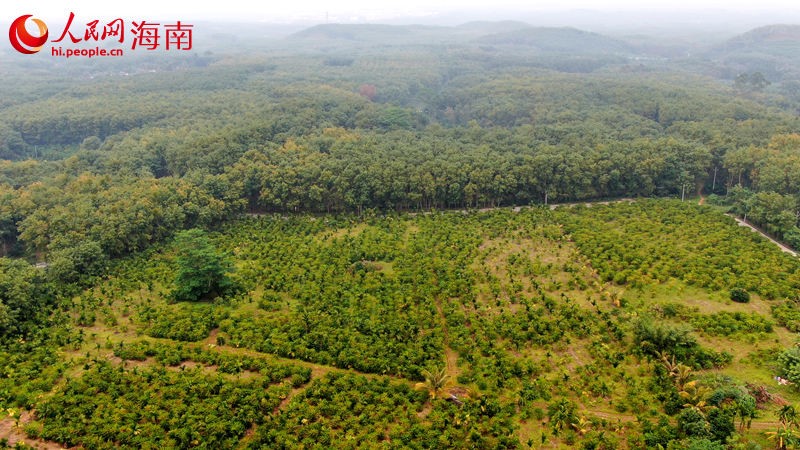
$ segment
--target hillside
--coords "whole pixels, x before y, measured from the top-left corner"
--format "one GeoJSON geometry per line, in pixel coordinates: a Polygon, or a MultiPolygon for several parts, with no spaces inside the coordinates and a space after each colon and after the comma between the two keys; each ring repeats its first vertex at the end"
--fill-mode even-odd
{"type": "Polygon", "coordinates": [[[453,27],[445,27],[410,25],[346,24],[332,24],[318,25],[295,33],[288,37],[289,41],[295,44],[315,44],[333,48],[338,45],[349,46],[357,45],[361,48],[377,48],[388,46],[430,45],[434,43],[467,46],[482,45],[527,47],[526,51],[532,51],[538,54],[631,54],[631,47],[620,41],[595,33],[586,32],[572,28],[550,28],[532,27],[520,22],[506,21],[504,22],[472,22],[453,27]]]}
{"type": "Polygon", "coordinates": [[[115,265],[110,277],[77,294],[56,327],[67,345],[46,337],[36,343],[56,353],[33,353],[20,365],[7,358],[30,344],[20,343],[0,362],[0,390],[13,394],[29,436],[70,446],[99,447],[183,446],[195,441],[218,447],[303,446],[346,440],[355,448],[404,443],[434,447],[444,439],[451,448],[514,448],[545,444],[550,448],[569,448],[578,444],[614,448],[665,445],[671,438],[662,421],[701,391],[710,394],[709,419],[680,413],[678,427],[706,419],[713,436],[727,436],[739,420],[737,402],[757,397],[745,419],[753,421],[741,435],[764,443],[763,430],[776,428],[781,402],[800,400],[797,390],[774,382],[772,367],[781,364],[781,348],[794,342],[782,310],[797,314],[794,302],[772,300],[800,287],[800,263],[713,209],[672,201],[641,201],[588,207],[539,208],[360,219],[349,217],[244,218],[213,234],[213,246],[230,256],[239,293],[198,302],[172,301],[173,273],[181,271],[181,243],[161,246],[115,265]],[[730,302],[729,289],[743,285],[753,298],[746,304],[730,302]],[[55,361],[42,373],[28,370],[55,356],[55,361]],[[763,276],[777,271],[786,275],[778,279],[763,276]],[[688,254],[693,264],[681,265],[688,254]]]}
{"type": "Polygon", "coordinates": [[[768,80],[775,82],[800,79],[800,25],[771,25],[755,29],[735,37],[711,49],[709,56],[713,59],[723,64],[735,73],[752,72],[758,71],[764,74],[768,80]]]}
{"type": "Polygon", "coordinates": [[[737,450],[775,447],[776,436],[800,448],[800,347],[800,260],[736,222],[744,220],[786,246],[800,249],[800,89],[755,67],[736,73],[734,58],[744,54],[795,64],[775,47],[793,42],[793,28],[760,30],[718,48],[719,60],[659,44],[660,38],[615,37],[568,28],[543,28],[508,20],[445,26],[328,24],[300,30],[262,25],[210,29],[221,40],[194,53],[140,52],[125,58],[65,59],[46,54],[0,54],[0,412],[0,448],[169,448],[652,449],[737,450]]]}
{"type": "Polygon", "coordinates": [[[375,45],[387,44],[398,45],[407,45],[413,42],[422,42],[426,39],[435,36],[443,36],[447,30],[443,27],[423,26],[401,26],[374,24],[349,24],[345,25],[337,24],[325,24],[315,26],[295,33],[287,38],[291,40],[316,40],[328,42],[345,41],[368,43],[375,45]]]}
{"type": "Polygon", "coordinates": [[[632,54],[631,47],[620,41],[597,34],[572,28],[532,28],[532,27],[488,35],[478,39],[481,44],[520,46],[532,48],[541,53],[576,54],[632,54]]]}

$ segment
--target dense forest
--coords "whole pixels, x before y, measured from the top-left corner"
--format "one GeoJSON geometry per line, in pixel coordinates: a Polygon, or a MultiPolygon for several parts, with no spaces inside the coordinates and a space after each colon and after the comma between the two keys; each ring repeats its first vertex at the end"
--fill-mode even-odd
{"type": "Polygon", "coordinates": [[[475,22],[459,26],[319,25],[283,37],[224,35],[197,44],[204,52],[76,61],[0,53],[0,447],[55,446],[90,448],[583,448],[742,449],[799,447],[800,381],[800,261],[731,219],[735,215],[792,247],[800,249],[800,52],[800,33],[791,26],[766,27],[685,53],[571,28],[539,28],[516,22],[475,22]]]}

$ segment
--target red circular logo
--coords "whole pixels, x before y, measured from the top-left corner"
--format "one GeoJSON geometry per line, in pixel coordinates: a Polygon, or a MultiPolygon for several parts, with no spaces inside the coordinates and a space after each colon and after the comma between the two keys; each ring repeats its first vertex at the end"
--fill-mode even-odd
{"type": "Polygon", "coordinates": [[[48,29],[44,22],[39,19],[33,18],[31,14],[21,16],[13,21],[9,29],[9,38],[12,45],[18,52],[25,54],[34,54],[41,50],[43,46],[47,41],[48,35],[48,29]],[[39,32],[39,36],[34,36],[27,31],[26,26],[26,22],[29,18],[37,25],[39,32]]]}

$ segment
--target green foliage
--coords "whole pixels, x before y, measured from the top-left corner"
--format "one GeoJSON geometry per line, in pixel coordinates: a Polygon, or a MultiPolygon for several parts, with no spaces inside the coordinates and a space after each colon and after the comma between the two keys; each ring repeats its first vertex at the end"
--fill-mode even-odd
{"type": "Polygon", "coordinates": [[[229,381],[219,375],[214,376],[206,375],[200,370],[187,370],[176,372],[160,369],[149,369],[129,371],[99,362],[78,378],[69,380],[63,388],[36,408],[43,425],[39,437],[74,446],[100,448],[191,447],[200,445],[217,448],[229,448],[235,445],[251,425],[263,423],[265,419],[280,402],[281,396],[287,394],[288,388],[258,381],[242,382],[229,381]]]}
{"type": "Polygon", "coordinates": [[[693,316],[690,320],[694,328],[708,335],[723,336],[741,336],[745,334],[758,333],[771,333],[773,330],[773,323],[757,313],[752,313],[748,314],[739,312],[722,312],[713,314],[693,316]]]}
{"type": "Polygon", "coordinates": [[[736,286],[770,299],[781,298],[794,298],[796,290],[800,288],[800,261],[784,254],[772,244],[748,230],[731,226],[732,220],[711,209],[662,200],[649,200],[627,204],[575,209],[576,214],[559,213],[560,218],[582,252],[590,257],[592,264],[604,280],[640,287],[653,282],[664,282],[672,278],[703,288],[721,290],[736,286]]]}
{"type": "MultiPolygon", "coordinates": [[[[800,191],[800,138],[792,64],[753,64],[759,52],[736,53],[736,41],[709,60],[649,58],[649,48],[577,30],[533,28],[521,23],[479,23],[457,27],[321,26],[297,34],[275,46],[237,29],[248,56],[230,55],[225,42],[204,55],[129,58],[64,65],[48,60],[3,65],[0,82],[0,158],[0,204],[0,256],[48,261],[42,270],[8,258],[0,262],[0,405],[39,411],[30,433],[83,448],[302,447],[515,448],[517,424],[530,446],[590,448],[718,448],[738,419],[743,431],[753,413],[751,397],[700,371],[729,363],[733,356],[702,347],[692,330],[716,345],[752,353],[727,370],[762,379],[781,350],[746,347],[773,330],[770,320],[724,301],[724,292],[752,294],[755,311],[770,299],[777,324],[799,331],[800,263],[712,208],[645,197],[709,194],[708,204],[725,206],[794,246],[799,240],[797,195],[800,191]],[[394,211],[493,207],[632,197],[634,203],[467,213],[396,215],[394,211]],[[707,314],[685,305],[681,292],[658,293],[687,286],[713,301],[707,314]],[[411,388],[425,377],[439,395],[433,400],[411,388]],[[311,361],[315,375],[306,367],[277,362],[275,356],[311,361]],[[744,76],[720,82],[707,74],[730,74],[732,66],[744,76]],[[101,363],[113,348],[123,368],[101,363]],[[619,419],[640,412],[639,426],[619,419]],[[211,239],[196,228],[221,230],[211,239]],[[142,334],[159,342],[131,342],[142,334]],[[237,220],[244,211],[263,216],[237,220]],[[359,218],[329,214],[358,212],[359,218]]],[[[778,359],[781,375],[798,381],[798,356],[792,348],[778,359]]]]}
{"type": "Polygon", "coordinates": [[[435,307],[429,299],[439,296],[454,297],[467,289],[465,283],[456,281],[459,261],[465,265],[474,250],[472,239],[457,238],[464,244],[450,251],[453,262],[434,255],[447,244],[435,242],[437,238],[457,229],[456,216],[419,221],[423,231],[405,242],[404,234],[409,224],[405,221],[381,220],[377,225],[357,226],[353,232],[337,236],[323,223],[300,218],[285,220],[275,217],[238,224],[228,246],[238,249],[238,257],[251,262],[240,269],[240,276],[259,286],[266,286],[265,296],[272,298],[268,314],[235,315],[220,324],[221,331],[227,334],[231,345],[342,367],[351,367],[364,372],[403,374],[417,380],[423,380],[422,370],[441,358],[442,333],[437,324],[435,307]],[[434,266],[437,270],[438,284],[429,276],[434,266]],[[377,268],[382,270],[358,270],[359,266],[377,268]]]}
{"type": "Polygon", "coordinates": [[[712,436],[710,426],[704,415],[696,409],[692,408],[687,408],[682,410],[678,416],[678,429],[683,436],[695,438],[708,438],[712,436]]]}
{"type": "Polygon", "coordinates": [[[161,308],[154,308],[147,306],[141,307],[137,315],[137,319],[146,326],[146,333],[152,337],[172,339],[182,341],[198,341],[207,337],[211,330],[220,326],[221,321],[228,317],[228,312],[215,305],[201,304],[197,305],[181,305],[165,306],[161,308]]]}
{"type": "Polygon", "coordinates": [[[730,190],[734,211],[761,226],[769,233],[785,240],[791,245],[797,244],[798,207],[796,197],[800,183],[796,175],[800,162],[796,156],[800,143],[800,135],[794,133],[774,135],[767,145],[758,148],[754,147],[737,149],[725,155],[726,164],[731,172],[738,174],[738,186],[730,190]]]}
{"type": "Polygon", "coordinates": [[[731,288],[730,293],[730,299],[735,302],[740,303],[749,303],[750,299],[750,294],[746,290],[739,288],[731,288]]]}
{"type": "Polygon", "coordinates": [[[425,421],[416,416],[423,406],[428,394],[412,390],[408,385],[393,383],[387,379],[373,380],[360,376],[331,373],[320,379],[313,381],[307,390],[291,401],[283,413],[272,417],[265,426],[258,428],[250,448],[284,448],[316,445],[355,448],[379,444],[391,440],[393,444],[424,448],[517,448],[516,440],[512,438],[513,428],[508,420],[509,411],[492,398],[468,399],[460,408],[448,402],[436,402],[425,421]]]}
{"type": "Polygon", "coordinates": [[[791,299],[771,306],[771,312],[773,316],[780,325],[786,327],[789,331],[796,332],[800,332],[800,306],[797,300],[791,299]]]}
{"type": "Polygon", "coordinates": [[[750,395],[744,395],[736,400],[734,413],[740,418],[740,428],[744,429],[745,427],[749,428],[751,423],[752,419],[756,417],[757,403],[756,399],[750,395]]]}
{"type": "MultiPolygon", "coordinates": [[[[678,439],[678,429],[670,423],[669,419],[665,416],[661,416],[658,423],[654,423],[649,420],[645,420],[641,421],[641,433],[643,437],[644,444],[649,448],[653,448],[660,446],[665,448],[670,442],[678,439]]],[[[687,423],[690,423],[693,418],[687,417],[687,423]]]]}
{"type": "Polygon", "coordinates": [[[671,302],[654,306],[650,309],[660,318],[669,319],[678,319],[685,323],[690,323],[696,331],[707,335],[743,338],[753,334],[764,334],[773,332],[773,322],[756,313],[748,313],[723,311],[711,314],[700,314],[698,308],[690,308],[682,304],[671,302]]]}
{"type": "Polygon", "coordinates": [[[440,396],[442,391],[449,381],[445,366],[440,368],[431,370],[426,369],[421,372],[425,379],[425,385],[431,398],[435,399],[440,396]]]}
{"type": "Polygon", "coordinates": [[[756,192],[749,201],[749,218],[757,224],[763,225],[768,232],[779,237],[783,237],[786,233],[791,231],[797,224],[796,210],[797,206],[795,198],[790,195],[785,195],[775,192],[756,192]]]}
{"type": "Polygon", "coordinates": [[[800,382],[800,347],[793,347],[784,351],[778,358],[779,369],[778,372],[780,376],[794,383],[800,382]]]}
{"type": "Polygon", "coordinates": [[[60,256],[81,261],[80,253],[91,250],[76,242],[90,241],[98,243],[105,254],[115,257],[143,249],[152,243],[164,239],[180,228],[206,225],[220,219],[226,211],[226,205],[213,197],[205,190],[186,180],[170,179],[155,179],[151,177],[114,179],[110,176],[83,173],[76,175],[66,175],[47,183],[34,183],[19,190],[15,206],[20,217],[17,223],[19,238],[32,251],[65,251],[60,256]]]}
{"type": "Polygon", "coordinates": [[[734,83],[734,88],[744,91],[761,91],[767,86],[771,84],[771,82],[767,80],[761,72],[755,72],[751,73],[742,73],[736,76],[734,83]]]}
{"type": "Polygon", "coordinates": [[[780,421],[782,425],[787,426],[797,426],[798,415],[796,409],[791,405],[784,405],[778,412],[778,416],[780,421]]]}
{"type": "Polygon", "coordinates": [[[290,364],[277,363],[265,357],[237,355],[231,355],[220,352],[209,351],[194,347],[178,346],[142,341],[127,344],[120,343],[114,347],[114,355],[124,360],[144,361],[148,358],[153,358],[159,363],[170,366],[177,366],[187,361],[201,364],[208,367],[216,366],[220,372],[228,374],[238,374],[246,371],[258,373],[271,383],[276,383],[284,379],[297,377],[300,383],[297,387],[310,381],[310,369],[290,364]]]}
{"type": "Polygon", "coordinates": [[[656,323],[650,319],[646,318],[638,321],[633,331],[634,344],[641,352],[652,357],[659,357],[664,354],[672,355],[677,359],[695,368],[703,368],[718,367],[729,363],[732,359],[732,355],[724,352],[718,352],[702,348],[698,343],[690,328],[683,326],[672,326],[661,323],[656,323]]]}
{"type": "MultiPolygon", "coordinates": [[[[629,299],[591,269],[592,254],[582,254],[560,223],[569,222],[579,234],[586,212],[578,207],[564,211],[535,208],[513,211],[435,213],[427,215],[287,217],[273,215],[239,220],[214,234],[214,254],[228,256],[248,292],[215,301],[171,303],[167,292],[178,255],[175,244],[163,244],[137,256],[114,262],[106,278],[88,290],[62,300],[65,308],[90,342],[70,344],[81,350],[62,360],[53,345],[37,356],[8,356],[24,373],[9,365],[7,381],[0,379],[2,401],[48,412],[31,425],[32,434],[84,447],[165,445],[268,446],[366,446],[383,443],[425,448],[511,448],[518,447],[516,425],[555,435],[556,441],[581,448],[613,448],[628,440],[650,446],[689,445],[693,438],[723,441],[738,424],[743,431],[754,414],[754,401],[730,378],[704,376],[700,369],[726,365],[732,356],[702,347],[692,329],[729,341],[770,332],[771,322],[756,314],[727,311],[705,314],[678,301],[647,303],[629,299]],[[212,416],[231,430],[214,434],[191,406],[173,408],[171,401],[191,402],[195,391],[185,386],[216,381],[220,393],[198,398],[201,405],[221,401],[229,383],[245,396],[256,390],[263,397],[249,399],[259,418],[211,407],[212,416]],[[585,412],[587,401],[622,415],[645,410],[642,429],[626,437],[616,426],[585,412]],[[89,335],[94,330],[117,330],[114,320],[130,328],[108,340],[89,335]],[[136,422],[142,438],[118,436],[107,416],[126,430],[136,422]],[[68,369],[80,369],[84,375],[64,381],[66,392],[51,390],[68,369]],[[257,352],[311,361],[317,368],[313,371],[257,352]],[[664,412],[678,415],[674,423],[643,425],[664,412]],[[112,350],[121,361],[118,366],[94,363],[112,350]],[[414,388],[427,377],[436,398],[414,388]],[[91,394],[98,396],[79,412],[70,401],[82,401],[91,394]],[[145,333],[160,340],[132,342],[132,333],[145,333]],[[60,363],[41,371],[46,354],[60,363]],[[114,394],[117,384],[141,394],[114,394]],[[217,344],[176,342],[205,340],[213,332],[217,344]],[[141,409],[156,419],[127,415],[141,409]],[[652,365],[640,363],[642,354],[653,358],[652,365]],[[59,411],[77,414],[75,419],[62,418],[59,411]],[[253,435],[241,434],[256,424],[253,435]],[[350,371],[369,372],[368,379],[350,371]]],[[[748,251],[758,243],[747,240],[735,244],[748,251]]],[[[620,212],[627,213],[629,205],[614,205],[620,212]]],[[[702,215],[704,210],[688,207],[693,214],[702,215]]],[[[665,241],[664,253],[676,244],[665,241]]],[[[750,273],[745,268],[733,281],[750,273]]]]}
{"type": "Polygon", "coordinates": [[[267,311],[277,311],[282,309],[285,303],[285,301],[280,294],[272,290],[268,290],[263,292],[260,299],[258,301],[258,307],[267,311]]]}
{"type": "Polygon", "coordinates": [[[725,442],[736,430],[734,421],[737,411],[733,408],[717,408],[709,410],[707,417],[713,439],[719,442],[725,442]]]}
{"type": "Polygon", "coordinates": [[[35,318],[46,304],[43,291],[40,287],[39,280],[40,275],[36,269],[23,261],[4,258],[0,258],[0,337],[10,334],[18,334],[27,329],[27,323],[35,318]]]}
{"type": "Polygon", "coordinates": [[[50,392],[68,368],[69,364],[61,358],[58,352],[59,347],[73,343],[78,340],[79,336],[72,335],[62,328],[44,328],[37,335],[24,339],[3,339],[0,348],[0,408],[19,407],[29,409],[34,407],[45,393],[50,392]]]}
{"type": "Polygon", "coordinates": [[[233,292],[236,285],[230,277],[233,267],[227,258],[216,250],[204,232],[198,229],[192,229],[178,234],[175,239],[177,271],[175,281],[175,287],[170,296],[176,301],[195,301],[225,296],[233,292]]]}
{"type": "Polygon", "coordinates": [[[88,240],[79,243],[74,246],[56,250],[51,253],[47,268],[47,275],[56,282],[67,283],[75,282],[82,279],[86,280],[89,277],[100,275],[104,270],[107,257],[98,243],[93,241],[88,240]]]}
{"type": "Polygon", "coordinates": [[[548,414],[549,422],[554,434],[557,435],[566,429],[569,429],[572,424],[577,422],[576,405],[571,401],[565,398],[561,398],[553,402],[548,405],[548,414]]]}
{"type": "Polygon", "coordinates": [[[692,438],[684,440],[671,442],[667,449],[670,450],[724,450],[727,448],[722,443],[705,438],[692,438]]]}
{"type": "Polygon", "coordinates": [[[792,248],[796,249],[800,249],[800,227],[794,226],[789,229],[783,234],[783,240],[792,248]]]}

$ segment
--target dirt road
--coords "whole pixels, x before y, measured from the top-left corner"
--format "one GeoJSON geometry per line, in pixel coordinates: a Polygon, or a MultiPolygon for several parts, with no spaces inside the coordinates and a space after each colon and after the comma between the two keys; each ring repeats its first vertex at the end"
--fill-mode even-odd
{"type": "Polygon", "coordinates": [[[759,234],[780,248],[783,252],[788,253],[796,257],[798,256],[797,252],[784,245],[770,237],[760,230],[754,226],[735,216],[728,214],[730,216],[734,218],[740,227],[741,226],[746,227],[759,234]]]}

